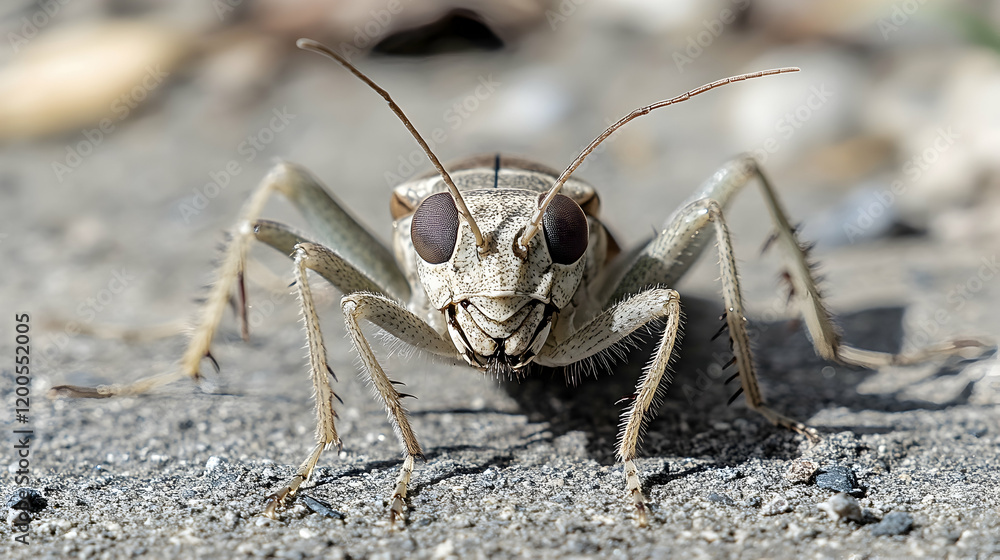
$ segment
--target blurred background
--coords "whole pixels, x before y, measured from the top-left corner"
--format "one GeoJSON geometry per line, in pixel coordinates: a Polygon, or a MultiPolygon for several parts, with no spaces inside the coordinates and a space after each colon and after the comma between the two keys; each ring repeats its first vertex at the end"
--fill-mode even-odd
{"type": "MultiPolygon", "coordinates": [[[[702,181],[738,152],[756,154],[828,271],[831,302],[837,311],[928,301],[909,321],[914,345],[956,334],[996,332],[982,300],[998,293],[995,267],[1000,218],[1000,3],[977,1],[617,0],[410,1],[279,0],[46,0],[3,2],[0,17],[0,261],[3,265],[2,309],[27,309],[43,320],[75,322],[84,331],[102,324],[151,325],[191,316],[197,287],[209,280],[215,248],[247,196],[277,158],[304,164],[381,239],[389,240],[388,198],[393,184],[430,168],[410,136],[377,96],[336,64],[293,46],[300,36],[323,41],[358,65],[395,98],[445,162],[481,152],[519,153],[561,170],[604,127],[633,109],[730,75],[779,66],[799,66],[802,72],[732,85],[637,120],[613,136],[576,174],[598,186],[608,227],[626,247],[644,238],[702,181]]],[[[759,196],[749,188],[729,211],[752,311],[772,320],[785,314],[776,263],[756,258],[770,225],[759,196]]],[[[60,326],[37,339],[58,376],[104,369],[100,347],[60,326]]],[[[282,294],[270,311],[258,305],[263,333],[276,332],[296,319],[295,305],[282,294]]],[[[715,258],[708,258],[681,287],[685,292],[714,298],[715,258]]],[[[301,225],[285,201],[274,200],[265,216],[301,225]]],[[[290,270],[278,255],[256,251],[281,278],[290,270]]],[[[161,350],[166,362],[183,344],[179,341],[161,350]]]]}

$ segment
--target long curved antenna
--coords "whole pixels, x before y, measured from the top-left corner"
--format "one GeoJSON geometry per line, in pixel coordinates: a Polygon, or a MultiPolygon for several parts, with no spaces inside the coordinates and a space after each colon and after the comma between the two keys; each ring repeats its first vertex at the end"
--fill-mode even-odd
{"type": "Polygon", "coordinates": [[[796,72],[801,69],[794,67],[786,67],[743,74],[723,79],[704,85],[673,98],[660,101],[633,111],[609,127],[586,147],[580,154],[559,176],[533,215],[528,227],[523,232],[518,242],[521,249],[526,249],[531,239],[540,230],[545,210],[564,184],[589,154],[609,136],[630,121],[636,118],[647,114],[656,109],[681,102],[708,91],[735,82],[778,74],[796,72]]]}
{"type": "Polygon", "coordinates": [[[425,141],[399,107],[392,99],[387,91],[380,87],[345,59],[326,46],[311,39],[301,38],[296,43],[297,47],[304,50],[311,51],[330,58],[339,63],[380,95],[388,104],[390,108],[402,122],[426,154],[443,179],[455,201],[458,211],[470,226],[478,247],[484,247],[485,240],[456,186],[447,171],[425,141]]]}

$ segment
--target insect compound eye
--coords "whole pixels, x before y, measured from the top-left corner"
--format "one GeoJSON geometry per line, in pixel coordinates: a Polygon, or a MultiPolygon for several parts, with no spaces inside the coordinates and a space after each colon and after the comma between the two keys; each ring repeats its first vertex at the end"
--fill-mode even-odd
{"type": "Polygon", "coordinates": [[[459,222],[459,215],[453,198],[449,192],[442,192],[426,197],[416,210],[411,221],[411,239],[415,249],[420,258],[430,264],[440,264],[448,261],[454,250],[457,241],[459,222]]]}
{"type": "Polygon", "coordinates": [[[575,262],[581,258],[587,249],[589,238],[588,222],[585,214],[579,205],[572,199],[562,194],[557,194],[547,208],[543,217],[543,228],[550,255],[554,263],[567,265],[575,262]]]}

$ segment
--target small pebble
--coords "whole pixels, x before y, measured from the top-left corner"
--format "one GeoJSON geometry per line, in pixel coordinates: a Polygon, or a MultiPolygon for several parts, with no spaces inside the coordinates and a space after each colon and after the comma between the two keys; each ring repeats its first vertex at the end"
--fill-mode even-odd
{"type": "Polygon", "coordinates": [[[872,534],[876,536],[885,536],[900,535],[908,533],[913,528],[913,518],[909,513],[903,512],[891,512],[884,517],[879,523],[872,528],[872,534]]]}
{"type": "Polygon", "coordinates": [[[211,456],[206,462],[204,472],[206,475],[217,469],[223,462],[224,460],[217,456],[211,456]]]}
{"type": "Polygon", "coordinates": [[[433,551],[433,559],[445,559],[454,555],[455,553],[455,548],[453,542],[449,539],[438,544],[433,551]]]}
{"type": "Polygon", "coordinates": [[[345,519],[345,514],[335,510],[327,503],[318,499],[306,495],[302,495],[301,498],[302,503],[315,513],[336,519],[345,519]]]}
{"type": "Polygon", "coordinates": [[[835,522],[845,519],[861,523],[863,518],[860,504],[854,497],[842,492],[831,497],[825,502],[818,505],[818,508],[828,513],[835,522]]]}
{"type": "Polygon", "coordinates": [[[9,495],[6,500],[6,505],[9,509],[26,511],[32,513],[38,512],[46,508],[48,504],[46,499],[35,489],[23,487],[16,490],[9,495]]]}
{"type": "Polygon", "coordinates": [[[730,467],[719,469],[716,473],[719,478],[726,482],[729,482],[735,480],[740,477],[740,473],[737,469],[730,467]]]}
{"type": "Polygon", "coordinates": [[[824,468],[816,477],[816,485],[820,487],[857,496],[863,496],[866,490],[860,486],[852,469],[848,467],[837,465],[833,465],[824,468]]]}
{"type": "Polygon", "coordinates": [[[13,509],[8,509],[6,517],[6,521],[9,526],[12,526],[16,524],[20,525],[29,524],[32,520],[31,515],[25,511],[21,511],[13,509]]]}
{"type": "Polygon", "coordinates": [[[792,462],[784,475],[785,480],[795,483],[808,483],[819,469],[819,465],[815,462],[804,460],[792,462]]]}
{"type": "Polygon", "coordinates": [[[976,438],[980,438],[988,433],[988,428],[985,426],[977,426],[967,431],[968,434],[976,438]]]}
{"type": "Polygon", "coordinates": [[[726,505],[736,505],[733,499],[726,495],[713,492],[707,496],[707,500],[712,502],[719,503],[726,505]]]}
{"type": "Polygon", "coordinates": [[[771,516],[789,512],[793,510],[787,499],[782,496],[777,496],[761,508],[761,513],[766,516],[771,516]]]}

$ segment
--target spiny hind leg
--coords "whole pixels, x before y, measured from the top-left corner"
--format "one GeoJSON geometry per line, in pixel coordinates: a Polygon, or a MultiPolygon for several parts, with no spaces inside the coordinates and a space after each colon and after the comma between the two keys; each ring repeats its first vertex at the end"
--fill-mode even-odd
{"type": "Polygon", "coordinates": [[[676,281],[697,257],[708,241],[714,238],[718,246],[726,312],[726,325],[729,329],[742,392],[746,394],[748,405],[760,412],[772,422],[812,436],[813,432],[802,424],[777,413],[766,406],[760,394],[749,346],[736,263],[722,209],[739,190],[753,179],[757,179],[776,231],[774,240],[785,249],[793,292],[793,300],[800,308],[811,340],[818,355],[835,362],[871,368],[887,365],[912,364],[941,356],[979,354],[991,347],[977,340],[956,340],[908,354],[894,354],[861,349],[844,344],[820,295],[807,255],[773,189],[752,157],[744,156],[725,165],[703,184],[688,204],[676,211],[668,220],[663,230],[634,256],[620,279],[605,286],[606,301],[611,301],[649,286],[676,281]]]}
{"type": "Polygon", "coordinates": [[[876,352],[844,344],[822,299],[808,259],[807,250],[799,240],[776,193],[753,157],[746,155],[727,163],[700,187],[689,200],[689,204],[676,211],[666,222],[663,229],[623,268],[627,270],[619,280],[612,279],[605,287],[605,301],[616,301],[625,294],[632,293],[652,285],[673,285],[694,261],[713,235],[703,227],[706,216],[698,216],[688,207],[702,200],[714,200],[719,208],[719,217],[737,192],[756,178],[774,227],[773,241],[783,248],[793,295],[792,301],[798,306],[817,354],[831,361],[874,369],[886,365],[908,365],[950,355],[973,356],[993,347],[979,340],[964,339],[953,340],[928,348],[918,349],[909,354],[876,352]]]}
{"type": "Polygon", "coordinates": [[[756,162],[750,157],[743,159],[744,165],[758,181],[775,229],[772,239],[784,248],[791,285],[793,299],[800,307],[809,334],[817,353],[826,359],[844,364],[874,369],[888,365],[912,365],[933,359],[955,355],[970,357],[980,355],[993,346],[975,339],[955,339],[924,348],[919,348],[905,354],[881,352],[858,348],[843,343],[830,314],[823,302],[808,257],[808,250],[798,238],[774,190],[756,162]]]}
{"type": "Polygon", "coordinates": [[[210,346],[226,308],[232,299],[234,290],[238,285],[241,334],[245,340],[249,337],[246,309],[246,293],[244,279],[247,248],[254,233],[250,224],[260,212],[272,189],[271,184],[266,181],[250,196],[242,211],[240,219],[226,247],[209,293],[199,311],[199,315],[185,351],[176,369],[169,372],[153,375],[128,384],[115,384],[90,387],[63,385],[52,387],[49,391],[49,396],[63,396],[77,398],[108,398],[118,396],[141,394],[181,379],[188,378],[199,381],[201,377],[200,371],[202,360],[209,359],[215,368],[219,367],[211,352],[210,346]]]}

